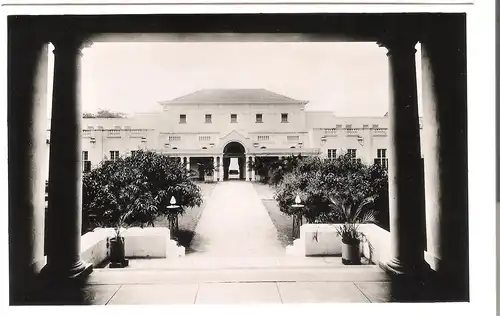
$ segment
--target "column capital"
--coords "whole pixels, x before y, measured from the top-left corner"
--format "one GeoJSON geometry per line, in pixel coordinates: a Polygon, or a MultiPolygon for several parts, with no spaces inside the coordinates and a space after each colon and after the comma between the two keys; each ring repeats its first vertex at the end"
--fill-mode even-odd
{"type": "Polygon", "coordinates": [[[80,55],[78,56],[83,56],[82,51],[84,49],[92,46],[93,42],[83,37],[76,35],[74,36],[70,35],[65,36],[60,36],[51,40],[51,43],[55,46],[53,51],[56,55],[61,52],[72,53],[80,55]]]}
{"type": "Polygon", "coordinates": [[[378,46],[388,49],[387,56],[406,54],[415,54],[416,52],[415,46],[418,41],[414,35],[410,34],[402,34],[398,32],[392,33],[387,33],[381,36],[377,42],[378,46]]]}

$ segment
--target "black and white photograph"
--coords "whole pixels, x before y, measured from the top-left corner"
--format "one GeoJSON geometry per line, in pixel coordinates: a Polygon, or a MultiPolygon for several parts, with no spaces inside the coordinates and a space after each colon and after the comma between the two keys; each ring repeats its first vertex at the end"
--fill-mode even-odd
{"type": "Polygon", "coordinates": [[[59,14],[7,14],[7,106],[6,127],[9,306],[53,305],[224,305],[370,303],[471,303],[470,154],[469,13],[457,9],[452,11],[388,12],[189,13],[59,14]]]}

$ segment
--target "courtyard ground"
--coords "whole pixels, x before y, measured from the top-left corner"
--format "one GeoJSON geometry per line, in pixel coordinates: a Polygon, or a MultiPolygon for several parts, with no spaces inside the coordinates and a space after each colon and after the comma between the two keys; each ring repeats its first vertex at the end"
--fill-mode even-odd
{"type": "Polygon", "coordinates": [[[252,184],[244,181],[225,181],[217,184],[213,190],[197,226],[191,246],[195,255],[202,255],[206,257],[248,257],[283,256],[285,251],[278,239],[276,229],[252,184]]]}
{"type": "MultiPolygon", "coordinates": [[[[184,246],[186,250],[186,254],[192,253],[191,244],[194,237],[196,228],[214,188],[216,187],[216,182],[211,183],[199,182],[195,183],[200,187],[202,192],[203,198],[203,202],[201,206],[188,209],[186,211],[183,215],[179,217],[179,230],[177,234],[178,241],[180,245],[184,246]]],[[[155,227],[168,227],[168,220],[165,216],[158,218],[155,222],[155,227]]]]}
{"type": "Polygon", "coordinates": [[[292,217],[285,214],[280,211],[278,204],[273,198],[274,192],[273,188],[269,185],[257,182],[253,183],[254,188],[266,209],[278,233],[278,237],[283,247],[293,244],[293,234],[292,230],[293,222],[292,217]]]}

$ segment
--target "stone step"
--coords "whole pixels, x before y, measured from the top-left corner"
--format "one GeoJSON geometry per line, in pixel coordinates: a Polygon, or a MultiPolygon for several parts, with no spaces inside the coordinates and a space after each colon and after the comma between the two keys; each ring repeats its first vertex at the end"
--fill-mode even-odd
{"type": "Polygon", "coordinates": [[[363,282],[388,281],[389,279],[387,274],[377,266],[335,266],[330,268],[305,268],[301,267],[293,268],[277,268],[273,267],[265,268],[200,269],[187,269],[183,270],[175,269],[170,270],[166,269],[150,270],[152,269],[96,269],[89,278],[88,284],[150,284],[173,283],[219,283],[234,282],[238,283],[245,282],[363,282]]]}

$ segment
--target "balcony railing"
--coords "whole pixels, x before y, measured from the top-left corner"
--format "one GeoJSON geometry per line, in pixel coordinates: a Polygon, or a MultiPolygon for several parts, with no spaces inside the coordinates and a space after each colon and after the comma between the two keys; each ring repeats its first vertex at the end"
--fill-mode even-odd
{"type": "Polygon", "coordinates": [[[336,136],[337,136],[337,129],[333,128],[327,128],[329,129],[325,129],[325,135],[336,136]]]}
{"type": "Polygon", "coordinates": [[[373,129],[373,135],[376,136],[387,136],[387,129],[378,128],[374,128],[376,129],[373,129]]]}
{"type": "Polygon", "coordinates": [[[83,130],[82,135],[83,138],[90,138],[94,135],[92,135],[92,130],[83,130]]]}
{"type": "Polygon", "coordinates": [[[359,130],[361,129],[357,128],[348,128],[347,130],[346,128],[346,133],[348,137],[357,137],[359,134],[359,130]]]}
{"type": "Polygon", "coordinates": [[[129,137],[132,138],[141,138],[146,137],[146,135],[145,131],[141,130],[130,130],[129,133],[129,137]]]}
{"type": "Polygon", "coordinates": [[[112,130],[108,130],[108,137],[121,137],[121,130],[117,130],[116,129],[112,130]]]}

